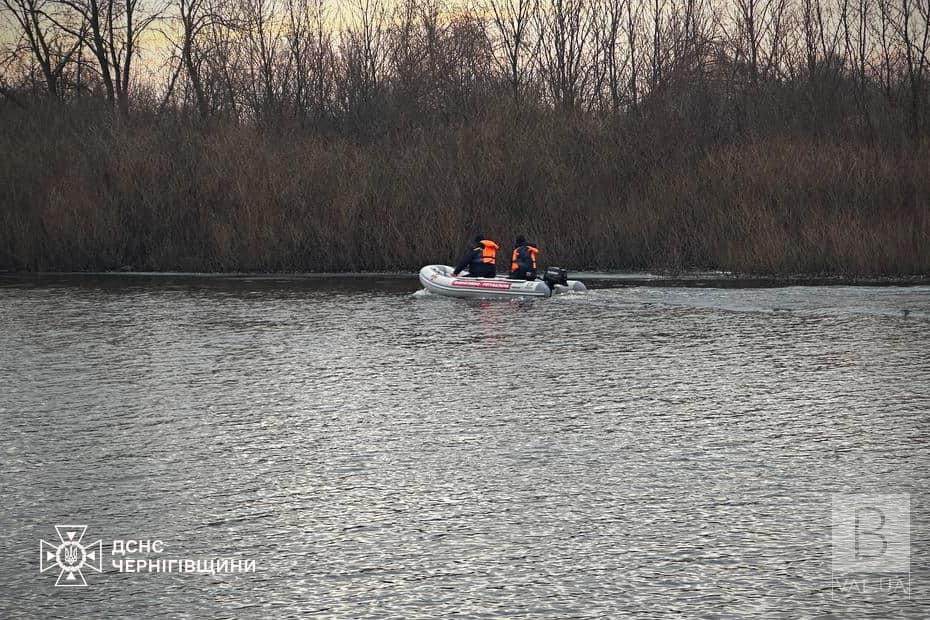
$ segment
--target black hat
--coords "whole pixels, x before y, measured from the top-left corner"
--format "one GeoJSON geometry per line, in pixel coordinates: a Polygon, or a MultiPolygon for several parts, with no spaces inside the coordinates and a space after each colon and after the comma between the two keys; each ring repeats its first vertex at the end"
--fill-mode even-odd
{"type": "Polygon", "coordinates": [[[516,237],[515,244],[518,246],[523,245],[526,243],[526,239],[523,235],[519,235],[516,237]]]}

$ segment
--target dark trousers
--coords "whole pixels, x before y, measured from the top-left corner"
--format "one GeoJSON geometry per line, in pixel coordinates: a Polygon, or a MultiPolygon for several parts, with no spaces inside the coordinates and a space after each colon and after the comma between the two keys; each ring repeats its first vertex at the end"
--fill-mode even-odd
{"type": "Polygon", "coordinates": [[[473,277],[494,278],[496,275],[496,270],[494,265],[483,263],[469,265],[469,270],[468,277],[473,277]]]}

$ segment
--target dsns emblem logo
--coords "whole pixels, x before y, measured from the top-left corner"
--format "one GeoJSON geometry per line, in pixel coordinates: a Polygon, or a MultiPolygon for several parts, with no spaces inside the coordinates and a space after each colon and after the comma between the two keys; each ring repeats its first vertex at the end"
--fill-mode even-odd
{"type": "Polygon", "coordinates": [[[87,525],[56,525],[56,529],[60,543],[54,544],[44,540],[40,540],[40,572],[44,573],[57,566],[60,570],[55,586],[86,586],[87,583],[82,573],[82,569],[87,568],[97,572],[102,572],[102,541],[98,540],[88,545],[81,544],[87,528],[87,525]]]}

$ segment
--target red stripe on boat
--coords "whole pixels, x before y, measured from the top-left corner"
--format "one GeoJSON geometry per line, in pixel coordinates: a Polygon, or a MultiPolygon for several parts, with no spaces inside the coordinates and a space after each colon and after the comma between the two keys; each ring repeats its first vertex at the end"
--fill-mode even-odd
{"type": "Polygon", "coordinates": [[[455,287],[470,288],[497,289],[511,289],[511,283],[509,282],[484,281],[470,280],[454,280],[451,285],[455,287]]]}

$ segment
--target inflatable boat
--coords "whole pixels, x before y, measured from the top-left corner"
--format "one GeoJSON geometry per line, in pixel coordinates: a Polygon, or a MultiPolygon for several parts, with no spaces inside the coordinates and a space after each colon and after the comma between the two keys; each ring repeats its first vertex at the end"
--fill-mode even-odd
{"type": "Polygon", "coordinates": [[[510,278],[501,274],[494,278],[454,276],[452,267],[444,265],[430,265],[422,268],[419,273],[419,279],[424,288],[431,293],[450,297],[467,298],[548,297],[554,294],[569,292],[583,292],[587,289],[581,281],[567,279],[567,272],[563,269],[552,267],[548,268],[540,279],[528,281],[510,278]]]}

